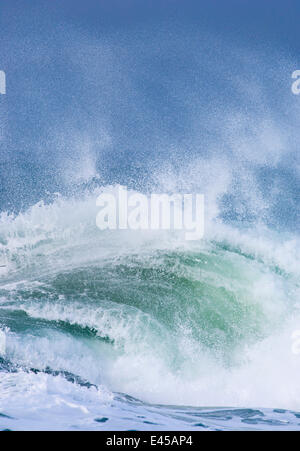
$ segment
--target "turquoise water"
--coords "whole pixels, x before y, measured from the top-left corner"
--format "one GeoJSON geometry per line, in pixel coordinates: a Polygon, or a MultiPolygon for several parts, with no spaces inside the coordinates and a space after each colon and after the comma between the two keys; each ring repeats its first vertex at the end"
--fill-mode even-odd
{"type": "Polygon", "coordinates": [[[2,214],[0,224],[0,329],[0,428],[5,429],[122,429],[190,429],[298,429],[300,413],[300,356],[293,351],[292,334],[300,325],[299,294],[299,241],[292,235],[277,235],[266,228],[243,230],[216,222],[210,225],[204,240],[187,242],[180,233],[162,232],[100,231],[96,226],[96,193],[92,192],[78,198],[60,198],[48,205],[41,203],[16,216],[2,214]]]}

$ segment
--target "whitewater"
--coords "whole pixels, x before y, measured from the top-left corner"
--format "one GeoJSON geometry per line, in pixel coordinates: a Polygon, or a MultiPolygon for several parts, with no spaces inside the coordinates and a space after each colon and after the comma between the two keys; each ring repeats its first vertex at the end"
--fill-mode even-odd
{"type": "Polygon", "coordinates": [[[165,231],[100,231],[95,224],[97,190],[89,190],[79,196],[71,198],[60,197],[48,204],[41,202],[16,216],[2,213],[0,224],[0,254],[1,258],[0,291],[0,421],[2,429],[126,429],[233,429],[298,428],[300,404],[300,356],[292,352],[292,334],[300,325],[299,240],[292,234],[277,234],[264,227],[243,230],[217,221],[209,227],[205,239],[191,242],[185,240],[180,233],[165,231]]]}
{"type": "Polygon", "coordinates": [[[2,52],[7,65],[7,93],[0,105],[0,163],[0,430],[300,430],[300,264],[299,213],[300,186],[299,131],[300,101],[291,92],[291,75],[297,67],[297,58],[277,45],[258,45],[252,35],[246,43],[220,29],[184,21],[183,17],[121,26],[74,25],[71,20],[26,7],[15,19],[13,31],[4,16],[0,26],[10,28],[2,52]],[[204,238],[192,241],[186,240],[184,231],[150,230],[100,230],[97,226],[97,197],[104,192],[112,193],[121,187],[148,196],[152,194],[204,194],[204,238]]]}

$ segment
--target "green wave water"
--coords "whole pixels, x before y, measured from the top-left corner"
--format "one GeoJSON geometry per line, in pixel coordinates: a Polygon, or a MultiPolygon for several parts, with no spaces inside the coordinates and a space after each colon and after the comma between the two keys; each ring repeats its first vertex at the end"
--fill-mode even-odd
{"type": "MultiPolygon", "coordinates": [[[[245,423],[258,427],[277,425],[273,409],[289,409],[282,422],[283,427],[295,427],[296,416],[291,413],[300,407],[298,371],[300,360],[293,352],[291,335],[299,323],[299,288],[298,243],[295,237],[272,235],[268,229],[243,231],[219,224],[212,226],[206,240],[187,243],[180,234],[163,232],[99,231],[95,224],[95,196],[92,192],[81,199],[60,199],[49,205],[39,204],[14,218],[3,214],[0,225],[2,267],[0,277],[0,411],[8,428],[14,428],[15,422],[6,418],[20,418],[34,428],[37,420],[32,419],[33,412],[40,411],[39,428],[47,428],[42,419],[44,415],[57,415],[56,408],[70,409],[87,416],[90,411],[101,412],[107,411],[113,428],[131,428],[137,421],[136,412],[124,416],[124,412],[137,403],[145,418],[144,429],[147,423],[172,428],[203,427],[189,421],[190,415],[200,415],[206,428],[215,426],[204,422],[202,417],[218,419],[218,427],[230,428],[245,423]],[[218,413],[202,413],[210,406],[218,407],[218,413]],[[155,415],[164,416],[164,426],[154,420],[155,415]],[[234,414],[224,414],[224,407],[232,406],[234,414]],[[24,411],[24,397],[28,398],[28,406],[24,411]],[[183,409],[175,416],[174,409],[183,409]],[[169,406],[195,406],[170,408],[169,406]]],[[[95,428],[95,418],[83,426],[74,412],[74,423],[83,428],[95,428]]]]}

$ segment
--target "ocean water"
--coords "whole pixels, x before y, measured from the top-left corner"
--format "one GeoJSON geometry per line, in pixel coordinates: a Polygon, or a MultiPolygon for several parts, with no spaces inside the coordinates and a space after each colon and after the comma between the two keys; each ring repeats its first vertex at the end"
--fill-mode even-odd
{"type": "Polygon", "coordinates": [[[96,211],[96,190],[74,198],[60,198],[49,204],[39,203],[25,212],[12,216],[2,213],[0,225],[0,252],[2,265],[0,279],[0,423],[2,429],[18,430],[23,429],[151,430],[238,429],[300,429],[300,357],[293,349],[292,335],[300,325],[299,294],[299,243],[295,236],[272,233],[268,228],[242,230],[222,223],[212,224],[204,240],[187,242],[179,232],[100,231],[95,224],[96,211]]]}
{"type": "Polygon", "coordinates": [[[272,10],[255,0],[248,5],[227,2],[216,7],[208,2],[163,2],[152,11],[141,2],[132,1],[124,10],[118,3],[87,1],[93,9],[83,8],[81,2],[29,2],[11,0],[1,5],[1,70],[6,71],[7,93],[0,96],[0,430],[289,430],[300,429],[300,208],[299,97],[291,94],[292,72],[299,69],[298,26],[293,20],[298,15],[274,0],[272,10]],[[102,190],[113,191],[120,185],[139,193],[197,193],[205,195],[205,235],[200,241],[186,241],[182,232],[117,230],[101,231],[96,227],[97,197],[102,190]]]}

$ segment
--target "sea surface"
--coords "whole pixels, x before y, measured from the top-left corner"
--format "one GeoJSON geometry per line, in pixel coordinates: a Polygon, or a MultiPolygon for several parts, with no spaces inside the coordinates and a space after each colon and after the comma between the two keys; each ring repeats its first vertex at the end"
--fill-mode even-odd
{"type": "Polygon", "coordinates": [[[261,2],[219,2],[217,9],[210,1],[161,2],[146,8],[146,2],[101,2],[61,2],[12,0],[0,3],[1,69],[6,72],[6,94],[0,96],[0,429],[5,430],[270,430],[300,430],[300,127],[300,97],[292,94],[292,73],[299,68],[299,27],[297,21],[297,1],[288,6],[274,0],[272,10],[261,2]],[[96,224],[98,195],[103,191],[113,193],[122,185],[131,193],[205,194],[205,232],[202,240],[186,241],[184,231],[100,230],[96,224]]]}
{"type": "Polygon", "coordinates": [[[210,227],[205,240],[186,241],[183,233],[166,231],[100,231],[96,225],[96,191],[89,192],[79,197],[60,198],[49,204],[41,202],[17,215],[2,214],[0,225],[0,253],[2,266],[0,276],[0,429],[19,430],[76,429],[97,430],[192,430],[196,429],[221,430],[300,429],[300,361],[296,340],[291,337],[300,326],[299,293],[299,243],[294,236],[273,233],[267,228],[244,230],[220,223],[210,227]]]}

